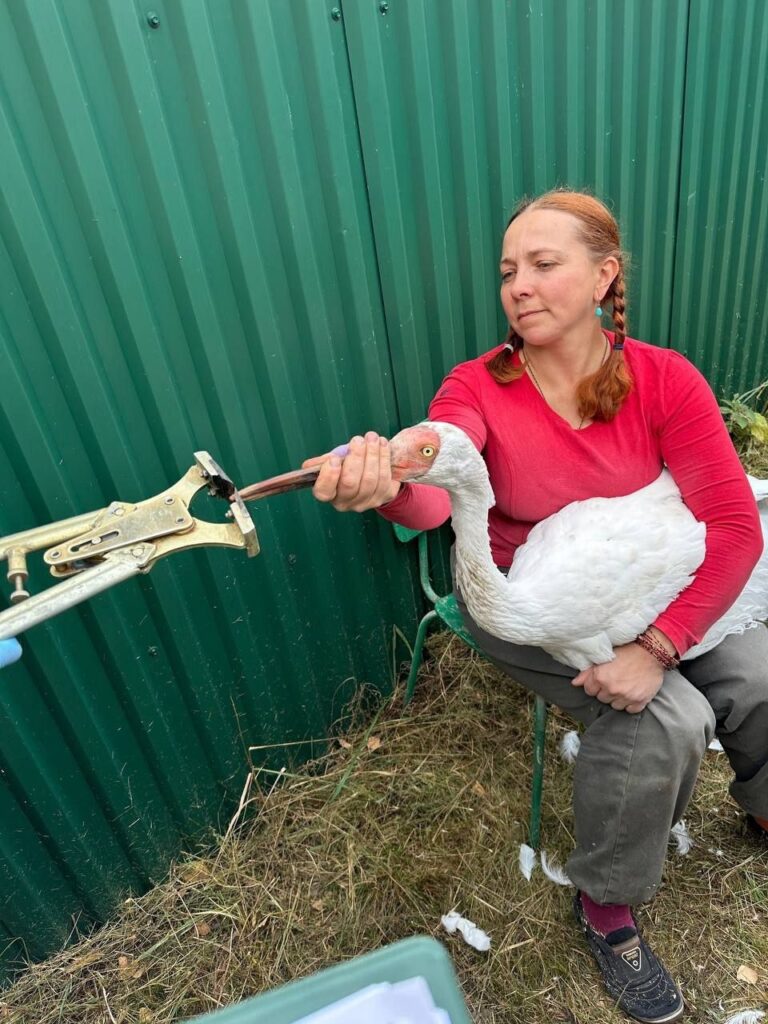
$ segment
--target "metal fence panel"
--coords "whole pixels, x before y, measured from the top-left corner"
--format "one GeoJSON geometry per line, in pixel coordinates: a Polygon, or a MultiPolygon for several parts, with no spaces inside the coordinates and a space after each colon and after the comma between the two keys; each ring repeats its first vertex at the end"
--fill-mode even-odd
{"type": "Polygon", "coordinates": [[[383,8],[376,0],[362,0],[343,6],[399,404],[405,420],[417,419],[448,368],[495,345],[505,330],[498,297],[498,259],[504,227],[518,198],[559,185],[591,188],[619,213],[634,269],[630,277],[629,312],[632,333],[661,344],[668,343],[686,45],[687,3],[682,0],[627,0],[620,4],[596,0],[542,0],[484,3],[454,0],[439,3],[392,0],[383,8]]]}
{"type": "MultiPolygon", "coordinates": [[[[117,0],[24,0],[0,6],[0,281],[2,532],[9,533],[123,500],[147,498],[178,479],[204,447],[242,484],[286,469],[365,428],[395,429],[397,413],[343,30],[315,0],[157,3],[158,27],[149,25],[145,5],[117,0]]],[[[391,684],[393,622],[410,632],[416,610],[408,556],[378,517],[340,516],[304,495],[286,496],[254,511],[263,552],[254,562],[225,551],[187,553],[27,634],[23,662],[2,674],[0,760],[4,806],[0,882],[1,923],[37,957],[65,940],[78,914],[81,926],[106,916],[124,893],[162,876],[184,837],[227,821],[247,771],[248,746],[323,737],[358,683],[391,684]]],[[[288,763],[291,747],[272,751],[270,766],[288,763]]],[[[320,748],[296,747],[296,758],[320,748]]]]}
{"type": "Polygon", "coordinates": [[[764,282],[767,268],[768,202],[765,177],[768,167],[768,8],[762,0],[747,0],[737,5],[701,0],[692,4],[681,174],[678,241],[675,265],[675,288],[672,341],[706,373],[712,385],[727,394],[748,389],[768,376],[768,312],[764,282]]]}

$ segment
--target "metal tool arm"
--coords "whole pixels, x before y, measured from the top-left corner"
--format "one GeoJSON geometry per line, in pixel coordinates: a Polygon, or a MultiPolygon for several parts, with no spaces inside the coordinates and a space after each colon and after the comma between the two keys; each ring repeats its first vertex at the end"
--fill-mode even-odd
{"type": "Polygon", "coordinates": [[[104,561],[69,578],[43,592],[0,612],[0,640],[13,637],[117,584],[142,572],[142,566],[139,559],[129,551],[120,551],[109,555],[104,561]]]}
{"type": "Polygon", "coordinates": [[[8,578],[14,588],[10,598],[14,606],[0,613],[0,640],[14,636],[135,575],[149,572],[160,559],[178,551],[204,546],[222,546],[243,549],[250,558],[258,553],[259,547],[254,524],[232,481],[208,452],[196,452],[195,463],[177,483],[154,497],[135,504],[114,502],[106,508],[19,533],[0,539],[0,557],[8,560],[8,578]],[[46,548],[43,556],[53,576],[63,581],[32,598],[24,588],[28,574],[26,564],[27,554],[46,548]],[[194,518],[189,511],[191,500],[204,488],[227,502],[227,523],[214,523],[194,518]]]}

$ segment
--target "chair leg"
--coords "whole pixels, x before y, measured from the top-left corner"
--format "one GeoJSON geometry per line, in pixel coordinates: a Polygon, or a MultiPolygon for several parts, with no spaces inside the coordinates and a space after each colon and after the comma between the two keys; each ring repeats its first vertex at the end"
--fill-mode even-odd
{"type": "Polygon", "coordinates": [[[545,699],[537,695],[535,703],[535,716],[533,762],[533,770],[529,832],[529,844],[534,850],[538,850],[540,842],[541,812],[547,715],[547,707],[545,699]]]}
{"type": "Polygon", "coordinates": [[[404,700],[404,707],[409,704],[413,696],[419,667],[421,663],[424,643],[429,626],[434,620],[438,618],[436,611],[430,610],[422,619],[419,625],[415,642],[412,659],[404,700]]]}

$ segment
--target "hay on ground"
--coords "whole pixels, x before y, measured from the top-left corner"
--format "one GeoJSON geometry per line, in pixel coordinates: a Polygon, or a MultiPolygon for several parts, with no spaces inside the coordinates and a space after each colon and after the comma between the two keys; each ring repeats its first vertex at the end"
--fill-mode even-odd
{"type": "MultiPolygon", "coordinates": [[[[400,693],[383,708],[374,726],[352,728],[323,759],[255,796],[238,826],[207,855],[191,857],[173,867],[169,880],[140,898],[128,900],[114,920],[91,937],[28,970],[0,999],[0,1020],[52,1024],[166,1024],[233,1003],[259,992],[415,933],[440,936],[450,950],[475,1024],[550,1024],[554,1021],[606,1024],[622,1019],[604,995],[589,953],[570,922],[571,890],[552,885],[538,869],[529,883],[518,872],[518,846],[525,841],[531,769],[532,701],[523,691],[455,639],[435,636],[413,706],[403,713],[400,693]],[[440,931],[440,916],[453,908],[473,920],[493,937],[490,953],[482,955],[440,931]]],[[[768,845],[748,833],[727,793],[728,773],[724,755],[709,753],[687,819],[694,846],[686,858],[670,852],[663,893],[639,915],[649,937],[685,987],[690,1022],[719,1022],[740,1009],[764,1007],[768,1001],[768,845]]],[[[542,836],[547,852],[562,865],[572,845],[571,770],[558,756],[557,743],[572,723],[554,710],[549,724],[542,836]]]]}

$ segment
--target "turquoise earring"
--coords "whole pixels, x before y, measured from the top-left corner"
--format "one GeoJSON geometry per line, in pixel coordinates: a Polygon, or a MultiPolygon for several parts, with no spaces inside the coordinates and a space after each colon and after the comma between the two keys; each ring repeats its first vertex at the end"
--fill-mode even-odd
{"type": "Polygon", "coordinates": [[[595,309],[595,313],[596,317],[602,317],[603,313],[603,309],[602,309],[601,305],[597,305],[595,309]]]}

